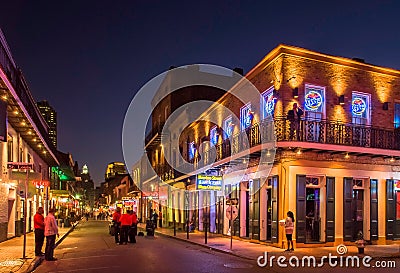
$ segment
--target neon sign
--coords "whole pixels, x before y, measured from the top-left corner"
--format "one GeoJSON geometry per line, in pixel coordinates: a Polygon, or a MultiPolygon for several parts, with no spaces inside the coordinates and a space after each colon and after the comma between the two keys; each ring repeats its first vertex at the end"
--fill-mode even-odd
{"type": "Polygon", "coordinates": [[[218,141],[217,127],[215,125],[212,129],[211,127],[210,134],[210,141],[212,145],[216,145],[218,141]]]}
{"type": "Polygon", "coordinates": [[[251,104],[249,103],[241,108],[241,129],[245,129],[251,126],[254,116],[253,112],[251,110],[251,104]]]}
{"type": "Polygon", "coordinates": [[[195,157],[196,149],[194,141],[190,143],[189,144],[189,160],[193,159],[195,157]]]}
{"type": "Polygon", "coordinates": [[[358,97],[354,97],[352,101],[352,113],[355,115],[361,116],[365,112],[367,108],[367,105],[363,98],[358,97]]]}
{"type": "Polygon", "coordinates": [[[270,88],[270,89],[263,93],[262,96],[262,101],[261,105],[262,105],[263,118],[273,115],[275,107],[276,99],[273,94],[273,88],[270,88]],[[269,91],[270,90],[272,91],[269,91]]]}
{"type": "Polygon", "coordinates": [[[316,111],[319,109],[323,102],[323,98],[321,94],[318,92],[314,90],[310,90],[310,91],[306,93],[305,98],[305,108],[308,110],[312,111],[316,111]]]}
{"type": "Polygon", "coordinates": [[[226,119],[225,118],[224,125],[224,130],[226,138],[228,138],[232,135],[234,126],[233,121],[231,116],[226,119]]]}

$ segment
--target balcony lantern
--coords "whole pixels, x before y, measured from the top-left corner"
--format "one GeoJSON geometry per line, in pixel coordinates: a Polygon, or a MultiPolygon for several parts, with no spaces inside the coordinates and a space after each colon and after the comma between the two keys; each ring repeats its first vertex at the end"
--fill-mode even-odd
{"type": "Polygon", "coordinates": [[[297,87],[292,90],[293,98],[298,98],[298,88],[297,87]]]}
{"type": "Polygon", "coordinates": [[[384,102],[383,105],[383,110],[386,110],[386,112],[389,108],[389,102],[384,102]]]}
{"type": "Polygon", "coordinates": [[[340,105],[344,105],[345,101],[344,95],[340,95],[339,98],[339,103],[340,105]]]}

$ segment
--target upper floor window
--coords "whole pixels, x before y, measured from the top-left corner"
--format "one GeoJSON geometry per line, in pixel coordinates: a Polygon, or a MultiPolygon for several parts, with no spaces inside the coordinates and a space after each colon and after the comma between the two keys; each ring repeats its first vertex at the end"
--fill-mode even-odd
{"type": "Polygon", "coordinates": [[[394,128],[400,128],[400,103],[394,103],[394,128]]]}
{"type": "Polygon", "coordinates": [[[370,123],[370,94],[369,94],[353,91],[352,96],[351,110],[352,112],[352,123],[354,124],[369,125],[370,123]]]}
{"type": "Polygon", "coordinates": [[[270,116],[273,116],[274,114],[276,99],[274,96],[273,91],[274,91],[274,87],[271,87],[262,93],[261,109],[263,119],[264,119],[270,116]]]}
{"type": "Polygon", "coordinates": [[[305,87],[305,99],[304,108],[306,111],[306,118],[309,119],[320,120],[325,118],[325,89],[324,87],[306,84],[305,87]]]}
{"type": "Polygon", "coordinates": [[[234,125],[233,122],[232,116],[230,116],[226,118],[223,123],[224,139],[230,138],[232,136],[233,130],[234,125]]]}
{"type": "Polygon", "coordinates": [[[252,111],[251,107],[251,103],[249,102],[240,109],[240,116],[241,130],[244,130],[248,128],[252,125],[253,117],[254,119],[254,114],[252,111]]]}

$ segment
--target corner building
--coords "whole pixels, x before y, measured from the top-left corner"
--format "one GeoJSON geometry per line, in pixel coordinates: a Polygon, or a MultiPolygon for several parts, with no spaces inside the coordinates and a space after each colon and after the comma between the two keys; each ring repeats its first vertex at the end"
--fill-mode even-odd
{"type": "MultiPolygon", "coordinates": [[[[374,244],[391,244],[400,238],[400,71],[369,64],[363,60],[338,57],[280,44],[249,72],[245,77],[255,85],[264,99],[258,109],[249,103],[244,104],[232,98],[228,92],[215,103],[224,105],[240,118],[240,124],[232,124],[230,116],[220,117],[221,123],[213,125],[199,123],[193,124],[182,138],[182,146],[189,162],[205,160],[207,152],[193,157],[193,148],[184,144],[195,142],[192,146],[199,147],[203,141],[208,141],[216,136],[214,142],[217,161],[212,164],[212,169],[223,174],[225,195],[239,199],[239,215],[234,224],[235,236],[269,242],[273,245],[282,247],[286,240],[283,227],[278,226],[279,220],[284,219],[288,210],[293,211],[296,218],[294,240],[297,246],[311,246],[315,244],[329,246],[354,242],[361,231],[364,238],[374,244]],[[276,150],[275,157],[271,159],[271,172],[256,167],[260,160],[259,155],[264,148],[261,139],[274,137],[259,133],[270,130],[272,119],[276,140],[276,147],[267,149],[276,150]],[[305,112],[296,123],[289,119],[287,114],[295,102],[305,112]],[[249,161],[242,164],[241,152],[243,135],[249,138],[249,161]],[[235,173],[245,168],[245,176],[235,177],[235,173]],[[190,136],[197,136],[193,142],[190,136]]],[[[230,221],[223,215],[223,233],[227,234],[230,221]]],[[[221,222],[215,215],[209,222],[221,222]]],[[[225,212],[226,206],[223,201],[220,205],[225,212]]],[[[212,112],[211,108],[204,116],[212,112]]]]}

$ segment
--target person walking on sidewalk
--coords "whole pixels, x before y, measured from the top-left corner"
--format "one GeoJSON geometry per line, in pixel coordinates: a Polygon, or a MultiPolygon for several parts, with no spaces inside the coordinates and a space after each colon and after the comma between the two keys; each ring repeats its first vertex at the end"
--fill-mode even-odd
{"type": "Polygon", "coordinates": [[[44,217],[43,215],[44,211],[43,207],[39,207],[37,210],[36,214],[34,216],[34,224],[35,244],[35,255],[38,256],[43,256],[44,254],[42,251],[42,249],[44,241],[44,236],[45,238],[44,231],[45,226],[44,223],[44,217]]]}
{"type": "Polygon", "coordinates": [[[117,245],[120,241],[119,239],[120,233],[120,226],[121,208],[119,207],[117,207],[115,212],[113,214],[112,219],[114,227],[114,232],[115,242],[117,245]]]}
{"type": "Polygon", "coordinates": [[[289,211],[287,213],[287,217],[285,220],[285,231],[287,240],[288,248],[284,251],[294,251],[294,246],[292,238],[293,233],[294,229],[294,223],[295,221],[293,212],[289,211]],[[291,249],[290,247],[291,244],[291,249]]]}
{"type": "Polygon", "coordinates": [[[54,216],[55,209],[54,208],[50,208],[48,214],[44,220],[45,228],[44,234],[46,237],[45,258],[48,261],[53,261],[57,260],[54,256],[54,252],[56,236],[59,237],[57,222],[54,216]]]}
{"type": "Polygon", "coordinates": [[[151,216],[151,220],[152,220],[154,225],[154,229],[155,229],[157,228],[158,214],[157,214],[155,209],[154,209],[152,214],[151,216]]]}

